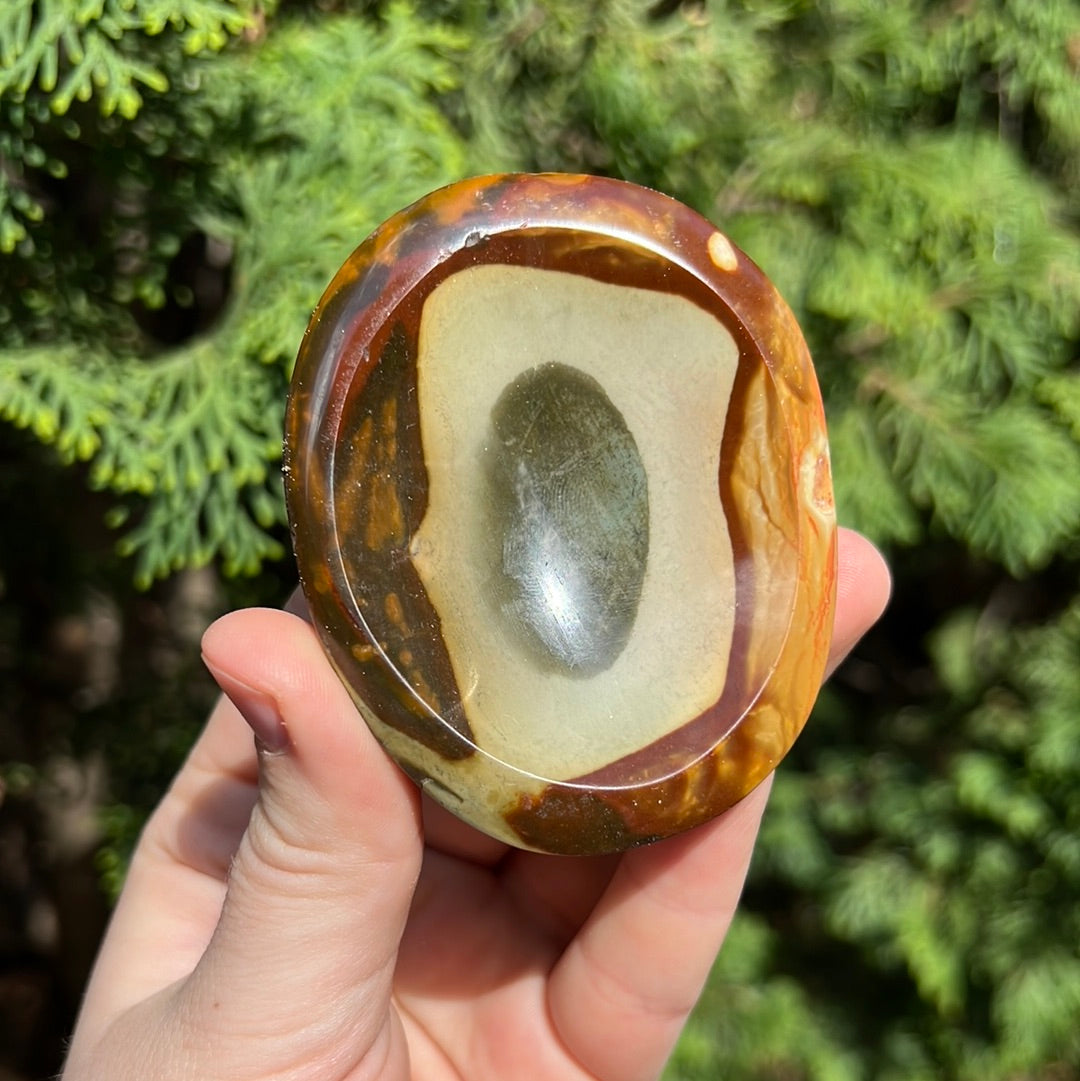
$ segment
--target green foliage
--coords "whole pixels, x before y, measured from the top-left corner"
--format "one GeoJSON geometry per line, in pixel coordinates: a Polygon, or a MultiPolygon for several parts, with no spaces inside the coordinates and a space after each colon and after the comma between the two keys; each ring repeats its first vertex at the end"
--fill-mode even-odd
{"type": "Polygon", "coordinates": [[[246,4],[211,0],[28,4],[19,0],[0,21],[2,144],[0,236],[10,253],[9,286],[0,288],[0,327],[14,351],[3,363],[1,414],[56,443],[67,458],[94,459],[93,483],[147,498],[124,547],[140,554],[140,581],[222,553],[230,570],[251,570],[281,550],[269,533],[282,519],[273,473],[274,407],[261,424],[233,413],[234,390],[277,402],[282,387],[267,373],[205,381],[223,395],[202,417],[223,422],[216,436],[200,421],[147,447],[122,429],[160,430],[162,402],[206,399],[194,389],[178,393],[172,380],[202,382],[215,354],[238,364],[254,358],[286,373],[306,313],[341,257],[384,214],[466,169],[554,168],[610,171],[675,193],[720,221],[781,285],[809,335],[830,411],[839,506],[844,519],[887,545],[944,533],[1018,574],[1045,564],[1080,531],[1080,453],[1069,365],[1080,309],[1080,255],[1069,223],[1080,142],[1071,42],[1080,41],[1080,17],[1068,4],[978,3],[961,19],[947,3],[731,3],[659,14],[629,0],[586,6],[561,0],[429,5],[459,32],[385,4],[381,26],[358,15],[271,18],[246,4]],[[160,352],[132,311],[194,301],[167,279],[172,260],[196,231],[226,250],[233,289],[219,327],[157,367],[160,382],[120,374],[160,352]],[[74,215],[44,214],[45,177],[60,185],[73,164],[99,182],[101,236],[77,244],[74,215]],[[469,137],[467,150],[434,104],[440,96],[469,137]],[[82,55],[112,50],[86,83],[82,55]],[[218,484],[183,483],[205,464],[218,484]],[[248,37],[218,56],[230,33],[248,37]],[[97,109],[73,109],[92,90],[97,109]],[[52,56],[68,56],[62,82],[52,56]]]}
{"type": "MultiPolygon", "coordinates": [[[[88,461],[90,483],[128,497],[112,519],[128,525],[121,549],[135,556],[139,582],[220,557],[226,573],[255,572],[265,559],[281,558],[280,432],[287,376],[308,315],[337,265],[383,216],[462,171],[461,143],[428,97],[451,88],[455,77],[447,57],[462,45],[459,34],[417,22],[406,7],[391,7],[381,25],[345,18],[283,20],[264,38],[208,61],[200,52],[220,45],[223,31],[248,25],[230,5],[192,1],[185,5],[147,3],[125,12],[123,30],[145,36],[171,28],[187,58],[180,85],[142,108],[109,115],[136,70],[101,69],[101,115],[84,115],[57,152],[91,160],[88,181],[106,203],[90,245],[78,244],[60,206],[52,221],[29,222],[10,255],[0,290],[0,337],[9,347],[0,356],[0,416],[52,443],[66,461],[88,461]],[[169,266],[185,239],[210,237],[230,262],[231,293],[215,326],[169,350],[147,333],[144,311],[194,303],[190,288],[167,289],[169,266]]],[[[110,19],[120,8],[82,5],[65,16],[71,34],[115,36],[110,19]]],[[[32,36],[67,40],[55,7],[46,7],[32,36]]],[[[11,75],[18,96],[28,93],[28,76],[11,75]]],[[[25,28],[7,46],[18,55],[25,28]]]]}
{"type": "Polygon", "coordinates": [[[0,159],[6,167],[0,175],[0,252],[10,253],[27,235],[27,224],[40,221],[44,207],[30,192],[29,174],[44,167],[55,176],[67,175],[64,157],[51,155],[37,142],[41,129],[47,137],[50,129],[77,138],[78,124],[55,125],[54,118],[66,115],[74,102],[86,103],[94,99],[102,115],[117,113],[128,120],[134,119],[144,102],[140,88],[162,94],[170,87],[169,70],[175,67],[178,52],[190,56],[223,48],[229,37],[253,26],[254,0],[14,0],[8,0],[0,14],[0,102],[4,103],[5,122],[0,128],[0,159]]]}
{"type": "Polygon", "coordinates": [[[746,913],[737,916],[696,1014],[681,1041],[666,1076],[679,1081],[714,1081],[718,1078],[764,1078],[796,1076],[819,1081],[854,1081],[861,1076],[858,1059],[816,1014],[814,1006],[798,982],[788,977],[769,977],[776,951],[781,948],[776,934],[760,919],[746,913]]]}
{"type": "Polygon", "coordinates": [[[35,84],[49,96],[52,111],[63,115],[75,100],[86,102],[96,95],[106,116],[116,110],[129,119],[134,117],[143,102],[137,85],[159,92],[167,90],[170,82],[162,69],[139,58],[138,48],[145,36],[153,37],[168,29],[179,35],[181,48],[190,55],[223,47],[230,36],[249,26],[252,0],[103,0],[10,0],[0,18],[0,63],[0,93],[12,91],[21,96],[35,84]]]}

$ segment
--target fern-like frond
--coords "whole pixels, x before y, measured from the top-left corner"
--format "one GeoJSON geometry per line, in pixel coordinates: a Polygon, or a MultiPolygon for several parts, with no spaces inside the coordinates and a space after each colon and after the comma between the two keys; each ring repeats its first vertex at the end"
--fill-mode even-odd
{"type": "Polygon", "coordinates": [[[52,111],[63,115],[75,100],[85,102],[97,97],[100,110],[106,115],[116,112],[129,119],[135,116],[143,102],[140,87],[163,93],[170,85],[162,66],[142,58],[139,43],[167,32],[177,35],[184,51],[190,55],[223,47],[229,38],[251,25],[254,4],[249,0],[7,0],[0,14],[0,96],[11,94],[20,96],[35,86],[48,96],[52,111]]]}
{"type": "MultiPolygon", "coordinates": [[[[204,140],[206,158],[187,226],[215,237],[233,252],[231,296],[217,326],[172,352],[150,351],[144,360],[120,336],[84,333],[84,343],[33,341],[0,355],[0,415],[52,444],[65,459],[87,461],[91,483],[123,497],[113,522],[125,527],[120,549],[134,558],[140,583],[217,558],[229,573],[255,571],[263,560],[281,557],[280,531],[285,514],[279,473],[282,419],[289,372],[309,314],[338,266],[382,218],[411,200],[459,175],[464,159],[461,143],[432,99],[453,84],[453,69],[447,57],[463,45],[462,34],[419,22],[401,5],[391,7],[381,25],[352,17],[282,23],[254,48],[221,57],[201,70],[201,92],[177,98],[181,128],[204,140]],[[215,146],[216,131],[228,131],[232,139],[215,146]]],[[[28,278],[19,302],[41,310],[37,336],[64,330],[57,313],[88,308],[86,294],[53,289],[55,266],[37,283],[28,278]]],[[[177,223],[172,232],[135,243],[135,257],[168,242],[162,257],[175,250],[177,223]]],[[[136,204],[148,181],[128,176],[126,198],[136,204]]],[[[149,2],[138,9],[146,19],[154,9],[149,2]]],[[[136,330],[128,315],[127,338],[136,330]]]]}
{"type": "MultiPolygon", "coordinates": [[[[223,354],[202,342],[155,364],[90,355],[70,349],[31,349],[0,354],[0,398],[3,418],[53,444],[65,460],[89,461],[92,484],[140,500],[132,504],[135,522],[122,543],[122,551],[137,556],[136,577],[143,584],[169,571],[219,558],[231,573],[255,571],[264,559],[281,556],[280,543],[266,532],[284,521],[277,468],[284,392],[283,380],[270,381],[239,354],[223,354]]],[[[113,519],[126,521],[131,515],[120,508],[113,519]]]]}
{"type": "Polygon", "coordinates": [[[62,120],[75,103],[90,103],[100,116],[133,120],[142,108],[147,90],[161,95],[170,87],[169,69],[180,59],[220,50],[230,38],[254,26],[256,0],[5,0],[0,6],[0,253],[10,253],[27,238],[28,226],[44,217],[44,206],[31,176],[36,170],[57,177],[67,170],[62,158],[45,151],[50,131],[53,137],[79,130],[73,121],[65,125],[62,120]]]}

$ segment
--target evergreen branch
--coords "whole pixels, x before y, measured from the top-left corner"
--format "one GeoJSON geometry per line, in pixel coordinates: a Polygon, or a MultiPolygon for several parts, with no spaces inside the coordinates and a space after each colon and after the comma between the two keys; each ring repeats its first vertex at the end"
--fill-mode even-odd
{"type": "Polygon", "coordinates": [[[839,414],[830,414],[829,433],[838,518],[844,523],[863,532],[879,544],[913,544],[922,536],[921,524],[904,489],[893,474],[890,461],[875,432],[871,418],[865,409],[850,407],[839,414]]]}
{"type": "Polygon", "coordinates": [[[1071,1045],[1077,1049],[1076,1021],[1080,1014],[1080,960],[1067,948],[1049,949],[1025,958],[1022,963],[1004,979],[994,1001],[994,1020],[1001,1031],[1005,1060],[1014,1064],[1022,1071],[1028,1062],[1051,1061],[1061,1053],[1060,1049],[1071,1045]]]}
{"type": "Polygon", "coordinates": [[[118,372],[115,360],[83,356],[70,350],[27,350],[0,355],[0,396],[4,419],[32,430],[42,441],[53,444],[65,460],[90,460],[93,486],[149,499],[139,521],[122,539],[121,552],[137,556],[136,577],[141,584],[187,565],[199,566],[220,555],[228,573],[252,573],[264,559],[281,557],[281,544],[266,532],[284,523],[284,510],[275,463],[279,456],[283,389],[280,379],[271,384],[243,358],[223,356],[203,342],[156,364],[127,360],[118,372]]]}
{"type": "Polygon", "coordinates": [[[66,115],[73,101],[86,102],[96,98],[99,114],[134,119],[144,103],[139,87],[163,94],[168,88],[168,45],[161,40],[171,38],[174,52],[191,55],[221,49],[229,38],[252,24],[253,0],[5,0],[0,7],[0,107],[12,126],[0,124],[0,253],[10,253],[28,237],[28,230],[45,213],[28,180],[29,171],[44,169],[53,176],[63,175],[67,166],[55,157],[47,156],[35,139],[35,127],[49,128],[49,117],[66,115]]]}
{"type": "MultiPolygon", "coordinates": [[[[1080,1049],[1075,1022],[1080,976],[1072,948],[1080,929],[1072,901],[1080,882],[1080,844],[1075,837],[1075,793],[1080,774],[1080,757],[1075,738],[1075,704],[1080,698],[1080,607],[1074,599],[1058,619],[1023,630],[1010,629],[990,603],[984,612],[958,611],[929,643],[935,667],[948,684],[948,697],[881,718],[869,735],[865,713],[851,716],[855,739],[844,748],[827,739],[808,772],[777,777],[778,810],[801,823],[816,818],[829,837],[810,827],[821,864],[805,880],[793,878],[802,906],[811,890],[809,913],[823,907],[831,945],[871,987],[890,986],[894,1004],[885,1017],[875,996],[863,1018],[849,988],[835,998],[855,1016],[816,1005],[822,986],[814,981],[801,988],[815,1027],[839,1034],[859,1064],[855,1075],[1005,1080],[1052,1063],[1074,1061],[1080,1049]],[[919,1041],[898,1043],[915,1025],[927,1035],[919,1041]],[[859,743],[868,736],[873,755],[860,755],[859,743]]],[[[763,829],[757,865],[768,873],[784,865],[792,831],[770,818],[763,829]]],[[[765,995],[783,976],[784,966],[759,964],[752,982],[765,995]]],[[[776,884],[766,877],[770,899],[776,884]]]]}
{"type": "Polygon", "coordinates": [[[337,267],[378,222],[403,205],[461,174],[465,160],[462,144],[431,99],[451,86],[455,75],[448,58],[465,45],[461,33],[414,21],[405,5],[392,5],[381,27],[349,19],[325,19],[316,29],[300,24],[282,26],[266,40],[256,65],[243,54],[217,66],[208,93],[220,82],[241,79],[260,119],[260,138],[276,150],[237,158],[226,164],[240,219],[206,224],[219,231],[239,229],[234,317],[243,312],[245,348],[262,361],[291,365],[307,317],[337,267]],[[342,67],[328,73],[325,55],[337,55],[342,67]],[[317,112],[325,124],[312,130],[309,117],[317,112]]]}
{"type": "Polygon", "coordinates": [[[38,128],[43,119],[47,124],[54,119],[42,101],[15,102],[0,95],[0,253],[9,254],[27,237],[29,229],[44,218],[44,208],[31,193],[28,177],[31,172],[37,171],[53,178],[66,176],[66,165],[56,157],[47,153],[40,144],[38,128]]]}
{"type": "Polygon", "coordinates": [[[953,535],[963,536],[975,551],[1000,561],[1014,574],[1023,574],[1043,564],[1080,529],[1080,488],[1074,479],[1080,475],[1080,444],[1047,415],[1018,397],[1002,402],[992,412],[939,383],[924,384],[876,373],[886,397],[881,413],[880,433],[892,441],[897,473],[904,478],[916,503],[931,507],[938,521],[953,535]]]}
{"type": "Polygon", "coordinates": [[[155,37],[168,29],[180,36],[187,54],[220,50],[229,38],[251,25],[251,0],[8,0],[0,14],[0,97],[11,94],[22,98],[35,84],[49,96],[53,111],[63,115],[74,100],[87,101],[96,96],[104,116],[116,112],[129,119],[136,115],[143,101],[137,86],[164,93],[169,81],[161,66],[141,60],[131,41],[155,37]]]}
{"type": "Polygon", "coordinates": [[[1042,403],[1050,407],[1066,428],[1075,442],[1080,443],[1080,372],[1068,371],[1046,377],[1035,387],[1035,396],[1042,403]]]}
{"type": "Polygon", "coordinates": [[[136,557],[135,582],[145,588],[155,579],[186,567],[199,567],[219,557],[224,573],[231,575],[256,573],[265,561],[279,560],[285,554],[281,542],[266,531],[283,523],[281,494],[262,486],[239,489],[222,473],[208,478],[194,490],[179,491],[149,502],[139,523],[124,535],[119,546],[120,554],[136,557]]]}
{"type": "Polygon", "coordinates": [[[27,429],[44,442],[55,445],[63,460],[68,462],[88,460],[101,446],[103,430],[111,418],[115,401],[112,386],[101,365],[92,361],[86,364],[73,349],[43,351],[27,349],[0,353],[0,417],[18,427],[27,429]]]}
{"type": "MultiPolygon", "coordinates": [[[[379,220],[404,203],[459,174],[462,144],[427,97],[451,86],[452,70],[445,57],[464,43],[460,34],[418,24],[404,7],[394,7],[380,28],[356,19],[327,19],[316,27],[286,23],[263,41],[257,65],[247,53],[227,56],[204,72],[205,113],[190,122],[233,126],[236,143],[217,149],[214,201],[190,208],[195,221],[234,249],[233,290],[225,316],[212,332],[151,361],[99,347],[81,350],[63,345],[29,347],[11,352],[0,361],[0,408],[4,417],[31,429],[68,459],[88,460],[90,482],[124,497],[127,505],[112,516],[113,525],[125,525],[120,551],[134,558],[139,583],[217,558],[228,573],[251,573],[265,560],[283,555],[277,531],[285,520],[278,466],[287,373],[313,306],[339,264],[379,220]],[[327,67],[325,56],[336,55],[346,67],[327,67]],[[311,116],[320,115],[326,124],[312,128],[311,116]]],[[[41,304],[55,303],[42,289],[41,304]]]]}

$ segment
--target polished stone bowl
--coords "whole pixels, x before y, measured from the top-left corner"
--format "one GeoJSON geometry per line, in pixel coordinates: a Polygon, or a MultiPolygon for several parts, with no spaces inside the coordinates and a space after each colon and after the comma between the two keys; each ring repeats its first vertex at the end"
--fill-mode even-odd
{"type": "Polygon", "coordinates": [[[434,800],[483,831],[519,847],[576,855],[612,852],[671,835],[714,817],[756,787],[787,753],[812,707],[826,663],[835,598],[835,522],[824,417],[810,357],[792,314],[760,270],[707,220],[662,194],[610,179],[550,174],[493,176],[464,181],[431,194],[390,219],[354,252],[332,281],[311,320],[297,360],[286,422],[286,491],[302,585],[324,647],[363,716],[389,754],[434,800]]]}

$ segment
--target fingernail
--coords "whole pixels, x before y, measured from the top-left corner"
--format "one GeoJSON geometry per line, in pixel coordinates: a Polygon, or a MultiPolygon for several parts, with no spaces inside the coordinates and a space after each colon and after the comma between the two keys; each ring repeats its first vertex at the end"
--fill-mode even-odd
{"type": "Polygon", "coordinates": [[[230,700],[251,728],[257,742],[261,748],[272,753],[281,753],[289,747],[290,742],[288,732],[275,702],[271,697],[245,684],[207,662],[203,661],[223,692],[230,700]]]}

